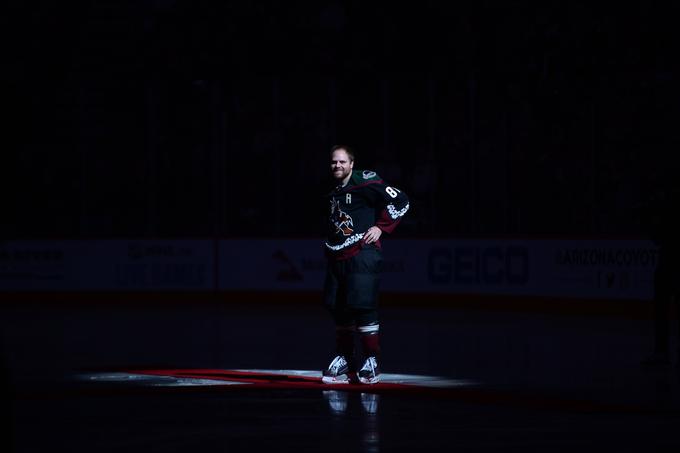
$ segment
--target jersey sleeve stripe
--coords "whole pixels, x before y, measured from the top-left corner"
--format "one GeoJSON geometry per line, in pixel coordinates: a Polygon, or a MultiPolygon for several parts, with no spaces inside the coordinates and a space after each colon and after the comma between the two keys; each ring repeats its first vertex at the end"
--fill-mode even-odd
{"type": "Polygon", "coordinates": [[[370,181],[354,186],[347,188],[347,191],[353,190],[367,186],[373,184],[383,184],[385,183],[381,180],[376,180],[374,181],[370,181]]]}
{"type": "Polygon", "coordinates": [[[391,218],[396,220],[398,218],[404,216],[407,211],[409,210],[410,206],[410,204],[406,204],[406,206],[400,210],[397,210],[395,206],[392,204],[388,204],[387,207],[388,212],[391,218]]]}

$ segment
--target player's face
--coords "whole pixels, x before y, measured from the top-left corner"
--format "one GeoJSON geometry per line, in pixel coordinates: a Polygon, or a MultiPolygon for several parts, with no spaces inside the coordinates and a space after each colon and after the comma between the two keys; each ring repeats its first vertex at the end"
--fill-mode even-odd
{"type": "Polygon", "coordinates": [[[333,152],[331,158],[331,171],[334,179],[344,181],[349,178],[349,174],[350,175],[353,168],[353,162],[350,158],[346,151],[342,149],[338,149],[333,152]]]}

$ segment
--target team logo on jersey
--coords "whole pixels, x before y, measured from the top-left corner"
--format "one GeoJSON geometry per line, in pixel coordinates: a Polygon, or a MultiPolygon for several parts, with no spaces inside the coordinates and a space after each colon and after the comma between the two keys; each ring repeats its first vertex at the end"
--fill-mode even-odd
{"type": "Polygon", "coordinates": [[[364,180],[365,179],[370,179],[375,177],[376,176],[376,172],[367,170],[364,170],[362,174],[364,180]]]}
{"type": "Polygon", "coordinates": [[[336,227],[336,232],[341,232],[345,236],[350,236],[353,232],[353,222],[352,217],[340,209],[340,204],[338,200],[332,199],[331,202],[331,221],[336,227]]]}

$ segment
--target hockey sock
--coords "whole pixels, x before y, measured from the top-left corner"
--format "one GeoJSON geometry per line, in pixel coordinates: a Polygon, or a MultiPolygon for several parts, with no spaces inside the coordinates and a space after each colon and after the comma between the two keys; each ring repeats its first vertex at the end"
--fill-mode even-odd
{"type": "Polygon", "coordinates": [[[360,333],[360,339],[365,357],[379,357],[380,353],[379,336],[379,323],[375,323],[364,326],[359,326],[358,329],[360,333]]]}
{"type": "Polygon", "coordinates": [[[355,329],[353,325],[347,326],[336,326],[336,346],[337,354],[342,355],[349,361],[354,354],[354,337],[355,329]]]}

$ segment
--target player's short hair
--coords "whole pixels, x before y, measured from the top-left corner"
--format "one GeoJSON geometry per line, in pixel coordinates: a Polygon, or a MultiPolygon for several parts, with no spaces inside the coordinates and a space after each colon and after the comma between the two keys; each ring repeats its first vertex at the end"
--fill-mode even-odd
{"type": "Polygon", "coordinates": [[[330,154],[332,155],[332,153],[336,151],[341,149],[345,151],[349,157],[352,163],[355,159],[354,151],[349,147],[345,145],[336,145],[331,148],[331,150],[330,154]]]}

